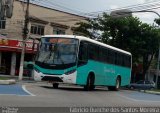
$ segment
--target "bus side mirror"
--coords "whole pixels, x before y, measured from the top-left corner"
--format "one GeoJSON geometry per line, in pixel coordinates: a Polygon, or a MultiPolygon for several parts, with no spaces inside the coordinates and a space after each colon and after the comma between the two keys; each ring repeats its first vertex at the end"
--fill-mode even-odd
{"type": "Polygon", "coordinates": [[[27,67],[29,69],[33,69],[34,68],[34,64],[28,64],[27,67]]]}

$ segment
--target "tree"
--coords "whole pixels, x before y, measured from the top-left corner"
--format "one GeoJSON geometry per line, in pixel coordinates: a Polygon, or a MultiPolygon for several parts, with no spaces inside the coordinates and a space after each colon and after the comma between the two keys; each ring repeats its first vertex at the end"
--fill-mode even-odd
{"type": "Polygon", "coordinates": [[[77,27],[76,28],[75,26],[74,31],[82,33],[84,36],[89,37],[92,39],[98,38],[96,37],[99,35],[97,31],[98,29],[98,24],[96,23],[96,19],[88,19],[88,22],[79,22],[75,24],[79,26],[77,27]]]}
{"type": "Polygon", "coordinates": [[[143,75],[144,73],[144,76],[147,71],[150,65],[154,55],[155,55],[158,50],[159,46],[159,31],[153,27],[150,26],[146,24],[143,24],[142,29],[141,33],[142,31],[143,43],[142,48],[140,52],[141,52],[141,55],[143,59],[143,75]]]}
{"type": "Polygon", "coordinates": [[[160,24],[160,18],[156,19],[154,20],[159,26],[160,24]]]}
{"type": "Polygon", "coordinates": [[[98,39],[96,38],[96,34],[95,36],[92,31],[98,31],[101,38],[101,42],[117,47],[130,52],[132,53],[133,60],[133,64],[137,62],[143,64],[143,73],[144,77],[149,67],[154,56],[158,49],[159,43],[159,34],[157,29],[152,26],[149,25],[141,22],[138,17],[133,17],[113,18],[108,15],[104,13],[102,17],[98,17],[97,19],[92,19],[87,22],[89,23],[78,23],[79,27],[76,28],[75,31],[83,32],[84,34],[90,38],[94,39],[98,39]]]}

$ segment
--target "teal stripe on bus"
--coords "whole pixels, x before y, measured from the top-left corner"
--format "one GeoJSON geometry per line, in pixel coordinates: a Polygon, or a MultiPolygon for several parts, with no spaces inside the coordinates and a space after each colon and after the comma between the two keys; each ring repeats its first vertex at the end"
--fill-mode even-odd
{"type": "Polygon", "coordinates": [[[82,66],[78,67],[77,72],[77,79],[76,83],[81,85],[85,85],[87,81],[87,77],[91,71],[92,72],[95,74],[95,83],[93,84],[98,85],[105,85],[112,86],[116,84],[116,79],[119,74],[121,77],[121,86],[124,86],[129,84],[130,82],[130,75],[131,69],[129,68],[118,66],[114,66],[116,65],[109,64],[93,61],[94,60],[89,60],[87,64],[82,66]]]}
{"type": "Polygon", "coordinates": [[[61,75],[71,70],[76,69],[76,66],[71,67],[67,69],[58,70],[54,69],[56,70],[52,69],[48,69],[42,68],[36,65],[35,64],[35,68],[39,70],[41,72],[45,74],[53,75],[57,75],[55,74],[60,75],[61,75]]]}

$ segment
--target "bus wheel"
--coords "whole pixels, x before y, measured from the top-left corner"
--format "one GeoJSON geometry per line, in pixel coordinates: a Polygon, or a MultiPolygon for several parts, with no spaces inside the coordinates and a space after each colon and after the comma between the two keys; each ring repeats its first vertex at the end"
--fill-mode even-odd
{"type": "Polygon", "coordinates": [[[90,90],[94,90],[95,89],[95,85],[92,85],[90,88],[90,90]]]}
{"type": "Polygon", "coordinates": [[[59,83],[53,83],[53,88],[58,89],[59,83]]]}
{"type": "Polygon", "coordinates": [[[87,79],[87,83],[84,87],[84,90],[89,91],[94,89],[95,88],[94,83],[94,75],[89,75],[87,79]]]}
{"type": "Polygon", "coordinates": [[[112,91],[118,91],[120,87],[121,80],[120,77],[117,77],[116,81],[116,85],[114,86],[108,86],[108,89],[112,91]]]}

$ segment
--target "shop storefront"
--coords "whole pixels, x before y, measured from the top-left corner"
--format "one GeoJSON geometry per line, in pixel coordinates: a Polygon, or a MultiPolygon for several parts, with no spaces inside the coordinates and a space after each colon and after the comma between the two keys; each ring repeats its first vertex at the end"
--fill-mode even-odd
{"type": "MultiPolygon", "coordinates": [[[[0,38],[0,74],[7,75],[18,75],[19,71],[20,61],[22,46],[22,41],[18,40],[4,38],[0,38]]],[[[33,61],[35,53],[36,53],[38,42],[32,41],[34,40],[29,40],[28,42],[27,40],[25,47],[26,45],[25,52],[25,56],[24,60],[28,62],[31,61],[33,61]]]]}

